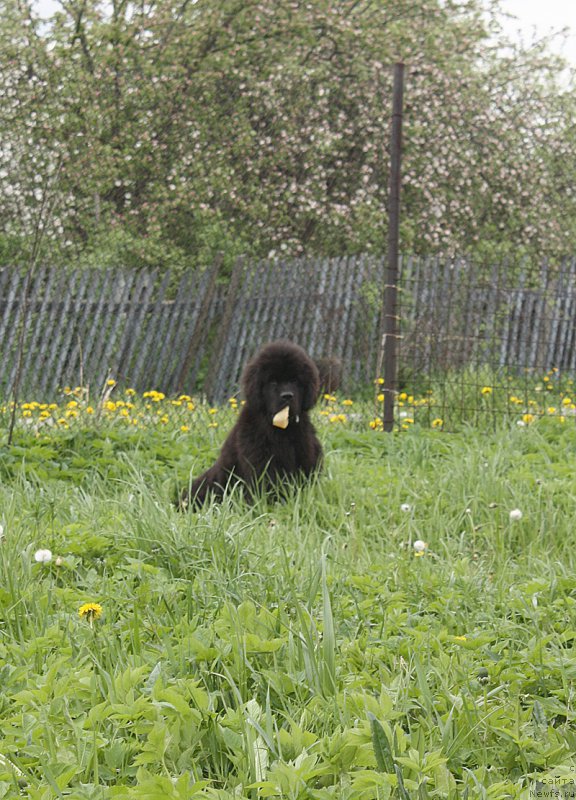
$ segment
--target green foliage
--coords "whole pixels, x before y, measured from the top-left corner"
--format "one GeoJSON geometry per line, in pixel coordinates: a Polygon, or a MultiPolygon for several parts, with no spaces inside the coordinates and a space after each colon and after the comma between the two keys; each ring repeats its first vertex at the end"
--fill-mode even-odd
{"type": "MultiPolygon", "coordinates": [[[[39,21],[32,0],[4,0],[0,50],[0,219],[7,236],[18,242],[21,261],[41,230],[44,258],[52,262],[123,266],[204,266],[222,251],[227,265],[240,253],[263,257],[272,253],[334,255],[382,251],[386,234],[391,64],[401,59],[407,63],[402,238],[404,251],[423,253],[465,253],[481,259],[557,256],[574,251],[574,194],[569,190],[575,166],[574,93],[557,83],[561,64],[547,53],[545,44],[527,51],[493,46],[499,32],[497,9],[482,2],[317,0],[313,3],[204,0],[200,3],[150,2],[145,9],[129,1],[112,9],[96,0],[71,0],[45,21],[39,21]]],[[[13,253],[0,245],[0,265],[12,263],[13,253]]]]}
{"type": "Polygon", "coordinates": [[[16,445],[3,453],[0,492],[0,722],[0,797],[135,798],[347,798],[351,800],[482,797],[523,799],[533,779],[576,768],[571,684],[576,623],[575,545],[573,519],[576,429],[544,418],[533,425],[449,434],[419,428],[398,436],[324,425],[325,469],[320,479],[275,505],[263,499],[249,508],[236,496],[196,514],[178,514],[168,500],[175,478],[215,455],[213,428],[197,426],[192,437],[180,437],[161,427],[138,430],[108,424],[53,430],[48,438],[18,428],[16,445]],[[86,601],[102,605],[102,617],[90,619],[77,613],[86,601]],[[37,562],[38,549],[51,549],[51,561],[37,562]],[[413,548],[416,540],[427,542],[424,551],[413,548]]]}

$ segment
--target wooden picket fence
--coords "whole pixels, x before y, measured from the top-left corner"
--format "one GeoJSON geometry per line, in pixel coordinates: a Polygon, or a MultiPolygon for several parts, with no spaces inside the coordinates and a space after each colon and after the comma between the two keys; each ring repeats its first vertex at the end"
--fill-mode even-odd
{"type": "MultiPolygon", "coordinates": [[[[28,274],[9,268],[0,269],[0,398],[11,398],[19,376],[19,397],[50,399],[67,386],[85,385],[98,392],[110,377],[139,391],[155,388],[168,394],[204,391],[212,402],[219,402],[236,392],[242,364],[264,342],[283,337],[297,341],[315,357],[331,356],[342,360],[345,390],[369,383],[381,371],[380,340],[384,258],[360,256],[331,259],[239,260],[228,283],[219,283],[219,264],[178,277],[167,271],[79,271],[42,268],[28,274]]],[[[556,367],[564,371],[576,372],[576,259],[534,270],[502,266],[481,270],[465,260],[404,258],[401,264],[399,284],[400,341],[398,365],[422,376],[439,375],[442,371],[486,364],[494,369],[531,370],[556,367]]]]}

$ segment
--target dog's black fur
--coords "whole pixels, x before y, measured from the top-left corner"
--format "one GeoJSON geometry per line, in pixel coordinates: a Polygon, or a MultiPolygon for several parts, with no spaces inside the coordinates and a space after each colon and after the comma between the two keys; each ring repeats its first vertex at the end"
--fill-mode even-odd
{"type": "Polygon", "coordinates": [[[249,497],[258,492],[280,492],[291,479],[310,476],[321,464],[322,449],[308,414],[317,399],[320,388],[318,367],[300,346],[286,340],[280,340],[264,346],[245,367],[241,380],[241,385],[245,402],[237,421],[224,443],[216,463],[202,475],[193,481],[189,489],[181,497],[180,506],[198,508],[211,496],[221,498],[227,486],[239,481],[243,484],[245,496],[249,497]],[[289,405],[289,425],[284,429],[273,426],[272,419],[285,406],[289,405]]]}

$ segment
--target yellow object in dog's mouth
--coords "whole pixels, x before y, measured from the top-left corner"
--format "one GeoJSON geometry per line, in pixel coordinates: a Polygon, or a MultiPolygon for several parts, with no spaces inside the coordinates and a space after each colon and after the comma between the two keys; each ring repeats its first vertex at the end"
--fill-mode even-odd
{"type": "Polygon", "coordinates": [[[272,422],[273,426],[285,429],[288,427],[289,421],[289,406],[285,406],[281,411],[277,412],[273,418],[272,422]]]}

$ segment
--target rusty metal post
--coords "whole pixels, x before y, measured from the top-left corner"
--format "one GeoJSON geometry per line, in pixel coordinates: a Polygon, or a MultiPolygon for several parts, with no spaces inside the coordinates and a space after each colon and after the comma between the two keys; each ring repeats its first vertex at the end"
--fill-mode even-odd
{"type": "Polygon", "coordinates": [[[399,236],[402,140],[404,71],[404,63],[395,63],[394,68],[393,101],[390,149],[389,215],[388,237],[383,306],[384,311],[382,348],[383,352],[384,381],[383,388],[384,395],[383,426],[386,432],[392,431],[394,426],[394,410],[397,387],[397,348],[399,336],[399,319],[397,313],[397,290],[399,270],[399,236]]]}

